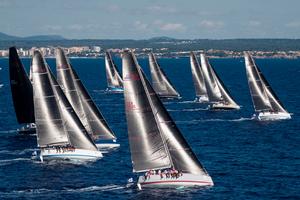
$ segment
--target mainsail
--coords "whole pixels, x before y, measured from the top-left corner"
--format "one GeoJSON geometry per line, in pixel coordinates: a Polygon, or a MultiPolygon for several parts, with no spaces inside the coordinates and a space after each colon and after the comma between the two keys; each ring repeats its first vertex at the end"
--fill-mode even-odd
{"type": "Polygon", "coordinates": [[[23,123],[35,123],[34,109],[33,96],[33,92],[32,85],[22,64],[17,53],[17,51],[15,47],[11,47],[10,49],[9,47],[9,65],[10,81],[12,97],[18,123],[22,124],[23,123]]]}
{"type": "Polygon", "coordinates": [[[63,145],[71,145],[77,148],[92,150],[97,150],[95,145],[84,128],[64,94],[42,56],[37,50],[34,53],[32,64],[32,72],[33,84],[34,100],[38,146],[43,147],[63,145]]]}
{"type": "Polygon", "coordinates": [[[123,87],[123,81],[117,68],[115,64],[112,59],[110,52],[106,51],[105,54],[105,64],[107,80],[108,87],[112,87],[112,88],[116,87],[121,88],[123,87]]]}
{"type": "Polygon", "coordinates": [[[149,63],[151,74],[152,81],[152,85],[155,91],[159,96],[164,97],[178,97],[179,95],[179,94],[175,89],[168,78],[167,77],[164,72],[159,65],[153,53],[150,53],[149,56],[149,63]]]}
{"type": "MultiPolygon", "coordinates": [[[[128,129],[130,144],[133,148],[132,155],[141,153],[145,148],[145,146],[141,146],[138,148],[134,145],[141,144],[142,141],[145,143],[150,141],[144,141],[147,138],[152,138],[152,132],[143,132],[144,138],[141,133],[137,128],[144,130],[143,127],[148,127],[155,128],[155,132],[157,141],[153,144],[160,144],[159,148],[156,146],[152,146],[151,150],[156,152],[160,149],[164,149],[164,160],[165,156],[169,159],[171,166],[184,172],[195,174],[206,174],[205,170],[193,152],[166,110],[158,96],[155,92],[146,78],[135,57],[132,52],[124,52],[123,57],[123,65],[124,77],[126,77],[125,86],[125,93],[126,111],[128,123],[128,129]],[[137,115],[144,112],[148,112],[148,119],[143,118],[144,119],[143,126],[139,127],[141,117],[137,115]]],[[[151,169],[151,163],[148,163],[143,169],[151,169]]],[[[149,154],[148,160],[154,159],[153,155],[149,154]]],[[[159,157],[159,161],[163,161],[163,159],[159,157]]],[[[134,162],[136,157],[132,156],[134,162]]],[[[151,139],[149,140],[155,142],[151,139]]]]}
{"type": "Polygon", "coordinates": [[[245,52],[245,63],[248,80],[248,82],[251,94],[252,99],[255,109],[256,112],[264,111],[281,112],[287,112],[282,104],[272,89],[259,68],[256,65],[251,55],[247,52],[245,52]]]}
{"type": "Polygon", "coordinates": [[[195,89],[196,93],[196,96],[199,97],[203,96],[207,96],[207,93],[205,85],[205,81],[203,73],[201,67],[197,58],[194,52],[191,52],[190,55],[190,59],[192,75],[195,89]]]}
{"type": "Polygon", "coordinates": [[[203,73],[205,77],[205,83],[209,100],[211,102],[222,102],[228,104],[237,105],[230,95],[229,92],[215,71],[210,64],[207,58],[203,53],[200,54],[201,62],[201,66],[203,70],[203,73]]]}
{"type": "Polygon", "coordinates": [[[93,101],[76,73],[70,64],[62,49],[58,48],[56,52],[57,81],[62,88],[73,108],[88,132],[94,139],[112,140],[116,138],[114,134],[103,117],[101,113],[93,101]]]}

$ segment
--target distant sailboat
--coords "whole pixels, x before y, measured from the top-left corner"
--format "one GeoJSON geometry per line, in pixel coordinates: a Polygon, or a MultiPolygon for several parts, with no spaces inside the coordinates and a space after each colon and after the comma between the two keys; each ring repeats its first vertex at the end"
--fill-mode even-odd
{"type": "Polygon", "coordinates": [[[40,152],[39,156],[41,160],[63,159],[74,160],[93,160],[101,158],[102,154],[98,150],[71,106],[46,63],[44,59],[39,51],[35,51],[33,56],[32,65],[33,92],[34,96],[34,101],[36,124],[37,139],[38,147],[40,147],[40,152]]]}
{"type": "Polygon", "coordinates": [[[151,170],[162,170],[172,168],[182,173],[178,178],[169,178],[162,175],[152,175],[149,179],[144,176],[140,176],[138,180],[138,186],[141,187],[191,186],[213,186],[213,181],[206,171],[171,118],[160,99],[146,78],[141,68],[138,64],[135,55],[129,51],[124,51],[122,55],[122,59],[124,83],[124,88],[125,104],[128,132],[133,168],[133,172],[145,172],[151,170]]]}
{"type": "Polygon", "coordinates": [[[164,72],[159,65],[153,53],[150,53],[149,56],[149,63],[151,74],[152,81],[152,85],[155,91],[160,97],[165,98],[179,98],[180,96],[178,92],[175,89],[168,78],[167,77],[164,72]]]}
{"type": "Polygon", "coordinates": [[[106,71],[107,83],[108,87],[107,90],[113,92],[123,92],[123,81],[117,68],[115,64],[112,59],[111,53],[107,51],[105,53],[105,67],[106,71]]]}
{"type": "Polygon", "coordinates": [[[192,75],[197,98],[198,98],[197,101],[202,102],[207,102],[208,100],[207,92],[206,90],[205,81],[202,69],[197,58],[197,57],[194,52],[191,52],[190,55],[190,59],[192,75]]]}
{"type": "MultiPolygon", "coordinates": [[[[116,137],[110,128],[99,110],[91,98],[86,89],[79,78],[77,74],[72,67],[68,59],[61,48],[56,48],[56,60],[57,80],[59,84],[62,88],[65,94],[81,121],[87,131],[95,141],[100,140],[116,140],[116,137]]],[[[105,144],[112,147],[116,147],[120,144],[105,144]]]]}
{"type": "Polygon", "coordinates": [[[32,84],[31,83],[17,53],[16,47],[10,47],[9,50],[9,65],[10,83],[13,102],[18,123],[26,125],[16,131],[22,134],[33,134],[36,132],[34,111],[33,94],[32,84]]]}
{"type": "Polygon", "coordinates": [[[259,120],[272,120],[291,119],[291,116],[286,110],[281,102],[274,92],[269,84],[260,70],[256,65],[250,53],[245,52],[245,63],[248,81],[250,91],[255,110],[255,117],[259,120]]]}
{"type": "Polygon", "coordinates": [[[229,91],[228,91],[223,83],[215,71],[210,64],[207,58],[204,53],[200,54],[201,61],[201,65],[205,79],[205,83],[208,97],[210,103],[212,103],[211,107],[209,108],[218,110],[220,109],[223,110],[240,109],[240,107],[233,99],[230,95],[229,91]]]}

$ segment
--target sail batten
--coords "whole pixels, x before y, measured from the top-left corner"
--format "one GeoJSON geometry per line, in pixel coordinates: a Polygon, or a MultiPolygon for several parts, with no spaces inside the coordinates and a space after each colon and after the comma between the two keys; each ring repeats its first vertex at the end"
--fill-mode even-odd
{"type": "Polygon", "coordinates": [[[163,97],[173,97],[171,96],[178,97],[179,95],[179,94],[171,83],[167,76],[166,76],[164,72],[159,65],[153,53],[150,53],[149,56],[149,63],[153,87],[156,93],[163,97]]]}
{"type": "Polygon", "coordinates": [[[94,139],[111,140],[116,139],[115,135],[109,127],[107,123],[99,110],[85,88],[72,66],[69,62],[62,49],[58,48],[56,52],[57,70],[57,79],[59,84],[63,89],[67,97],[84,126],[88,132],[94,139]]]}

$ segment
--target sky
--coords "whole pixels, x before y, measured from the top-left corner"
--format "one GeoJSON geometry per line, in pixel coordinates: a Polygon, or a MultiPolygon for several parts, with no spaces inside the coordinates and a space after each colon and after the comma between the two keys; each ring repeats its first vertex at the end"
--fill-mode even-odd
{"type": "Polygon", "coordinates": [[[300,0],[0,0],[0,32],[12,35],[23,36],[57,34],[69,39],[146,39],[154,37],[166,36],[175,38],[188,39],[220,39],[243,38],[300,38],[300,0]]]}

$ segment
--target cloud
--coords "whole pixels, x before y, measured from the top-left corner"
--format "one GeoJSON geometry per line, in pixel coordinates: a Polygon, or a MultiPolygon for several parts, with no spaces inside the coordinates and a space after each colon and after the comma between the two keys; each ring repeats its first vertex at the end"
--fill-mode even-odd
{"type": "Polygon", "coordinates": [[[259,21],[249,21],[249,25],[253,27],[257,27],[261,25],[262,23],[259,21]]]}
{"type": "Polygon", "coordinates": [[[292,21],[294,22],[290,22],[286,24],[286,27],[293,28],[299,28],[300,26],[300,21],[292,21]]]}
{"type": "Polygon", "coordinates": [[[178,32],[185,31],[186,29],[186,28],[183,24],[179,23],[164,23],[166,24],[162,24],[160,27],[161,30],[166,31],[174,31],[178,32]]]}
{"type": "Polygon", "coordinates": [[[159,5],[154,5],[146,8],[149,12],[154,13],[164,13],[168,14],[172,13],[176,13],[178,12],[177,9],[169,6],[159,5]]]}
{"type": "Polygon", "coordinates": [[[209,29],[218,29],[223,27],[224,25],[225,24],[221,21],[206,20],[202,20],[199,25],[204,28],[209,29]]]}
{"type": "Polygon", "coordinates": [[[142,31],[147,30],[147,28],[150,26],[146,23],[144,23],[140,21],[135,21],[134,23],[134,27],[138,30],[142,31]]]}
{"type": "Polygon", "coordinates": [[[62,29],[62,27],[58,25],[45,25],[41,28],[46,31],[58,31],[62,29]]]}
{"type": "Polygon", "coordinates": [[[106,8],[107,11],[110,12],[117,12],[121,10],[120,6],[115,4],[111,4],[113,5],[108,5],[106,8]]]}

